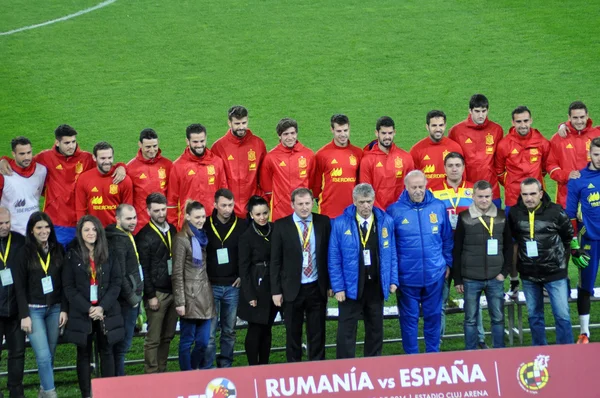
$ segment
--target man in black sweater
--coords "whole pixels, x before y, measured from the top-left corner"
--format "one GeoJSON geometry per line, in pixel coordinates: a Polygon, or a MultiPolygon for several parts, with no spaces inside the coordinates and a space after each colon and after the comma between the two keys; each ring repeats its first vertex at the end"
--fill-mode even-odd
{"type": "Polygon", "coordinates": [[[239,296],[239,289],[241,282],[239,275],[238,258],[238,246],[239,238],[247,226],[245,220],[237,218],[234,213],[234,196],[230,190],[221,188],[215,194],[214,211],[204,224],[204,229],[208,238],[207,253],[207,270],[213,293],[217,315],[211,322],[211,335],[205,356],[206,365],[212,367],[216,358],[216,367],[223,368],[232,366],[235,340],[235,328],[239,296]],[[216,357],[216,333],[218,326],[220,330],[220,355],[216,357]]]}

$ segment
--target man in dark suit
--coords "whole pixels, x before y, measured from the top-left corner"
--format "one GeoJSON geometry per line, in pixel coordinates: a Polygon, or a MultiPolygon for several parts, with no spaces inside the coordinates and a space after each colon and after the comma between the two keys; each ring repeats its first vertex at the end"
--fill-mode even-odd
{"type": "Polygon", "coordinates": [[[284,322],[286,329],[286,354],[288,362],[300,362],[302,357],[302,330],[305,314],[307,324],[308,360],[321,360],[325,358],[325,325],[327,297],[331,295],[327,265],[330,230],[330,218],[312,212],[313,198],[311,191],[306,188],[296,188],[291,195],[291,203],[294,213],[275,222],[272,239],[271,260],[271,288],[273,300],[276,306],[283,307],[284,322]]]}

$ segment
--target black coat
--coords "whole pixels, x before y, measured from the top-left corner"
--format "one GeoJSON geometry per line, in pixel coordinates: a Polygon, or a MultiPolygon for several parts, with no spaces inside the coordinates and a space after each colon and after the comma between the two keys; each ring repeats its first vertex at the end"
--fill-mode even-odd
{"type": "MultiPolygon", "coordinates": [[[[168,273],[168,261],[171,257],[170,249],[165,244],[169,245],[169,238],[163,234],[164,242],[158,234],[148,223],[138,233],[135,238],[139,256],[144,275],[144,299],[148,300],[156,297],[156,291],[169,294],[172,293],[172,288],[171,277],[168,273]]],[[[171,247],[174,242],[177,231],[175,227],[169,223],[171,240],[171,247]]]]}
{"type": "MultiPolygon", "coordinates": [[[[64,335],[66,340],[80,346],[87,346],[88,335],[92,333],[92,321],[87,313],[92,305],[90,301],[90,280],[91,276],[89,266],[83,262],[79,248],[76,243],[68,251],[63,266],[63,288],[69,304],[68,320],[64,335]]],[[[123,319],[121,315],[121,308],[117,300],[121,287],[121,275],[118,263],[110,257],[108,262],[102,264],[97,276],[98,288],[98,305],[104,309],[104,323],[109,344],[113,344],[124,339],[123,319]]]]}
{"type": "Polygon", "coordinates": [[[115,259],[118,262],[122,280],[121,291],[119,298],[119,303],[133,307],[141,302],[143,291],[143,284],[139,269],[140,264],[137,257],[136,250],[129,236],[123,231],[117,228],[115,224],[111,224],[105,228],[107,239],[109,246],[110,257],[115,259]]]}
{"type": "Polygon", "coordinates": [[[231,286],[239,276],[238,245],[239,239],[248,226],[246,220],[233,216],[226,224],[222,224],[218,219],[216,209],[214,209],[212,215],[207,218],[203,228],[208,239],[208,243],[206,248],[207,254],[207,272],[211,285],[224,286],[231,286]],[[224,264],[218,264],[217,250],[225,247],[228,251],[229,262],[224,264]],[[229,237],[222,242],[221,239],[225,238],[237,219],[237,222],[229,237]],[[219,239],[211,227],[213,222],[220,237],[219,239]]]}
{"type": "MultiPolygon", "coordinates": [[[[262,324],[269,324],[273,322],[272,315],[275,311],[271,293],[270,273],[271,233],[264,237],[258,234],[252,225],[239,238],[239,263],[241,282],[241,296],[239,301],[238,316],[248,322],[262,324]],[[257,306],[253,307],[248,304],[253,300],[257,300],[257,306]]],[[[273,226],[270,223],[271,231],[273,226]]]]}
{"type": "MultiPolygon", "coordinates": [[[[6,266],[10,269],[13,277],[13,284],[4,287],[0,282],[0,317],[10,317],[17,316],[18,309],[17,306],[17,301],[15,293],[15,271],[20,263],[20,258],[25,256],[23,249],[25,245],[25,237],[18,233],[13,231],[9,233],[12,235],[10,248],[6,266]]],[[[8,237],[0,239],[0,251],[4,257],[6,248],[8,237]]],[[[4,269],[5,265],[1,260],[0,263],[0,268],[4,269]]]]}
{"type": "MultiPolygon", "coordinates": [[[[300,291],[303,259],[301,244],[297,228],[293,219],[293,214],[276,221],[273,229],[271,243],[271,290],[273,295],[282,294],[284,301],[290,302],[294,301],[300,291]]],[[[328,248],[331,229],[329,217],[313,213],[313,220],[316,249],[315,247],[318,275],[318,284],[323,299],[327,300],[327,291],[330,285],[328,271],[328,248]]]]}

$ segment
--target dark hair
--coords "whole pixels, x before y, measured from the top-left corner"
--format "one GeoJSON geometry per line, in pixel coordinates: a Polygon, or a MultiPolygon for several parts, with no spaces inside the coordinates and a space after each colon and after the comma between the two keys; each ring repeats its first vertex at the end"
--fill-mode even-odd
{"type": "Polygon", "coordinates": [[[531,112],[528,107],[524,106],[518,106],[513,110],[511,114],[512,120],[514,120],[514,116],[517,114],[525,113],[526,111],[531,117],[531,112]]]}
{"type": "Polygon", "coordinates": [[[113,148],[108,142],[102,141],[103,142],[98,142],[93,148],[93,154],[95,158],[97,156],[97,152],[101,150],[107,150],[109,149],[113,151],[113,155],[114,154],[114,150],[113,148]]]}
{"type": "Polygon", "coordinates": [[[600,148],[600,137],[595,137],[597,138],[592,139],[590,145],[590,149],[593,145],[593,147],[597,147],[600,148]]]}
{"type": "Polygon", "coordinates": [[[188,140],[190,139],[192,134],[198,134],[202,133],[206,134],[206,127],[201,124],[190,124],[186,129],[186,137],[188,140]]]}
{"type": "Polygon", "coordinates": [[[446,122],[446,115],[443,111],[439,110],[432,110],[428,112],[426,116],[426,124],[429,125],[432,118],[436,118],[441,117],[443,118],[444,122],[446,122]]]}
{"type": "Polygon", "coordinates": [[[123,211],[126,209],[135,211],[135,208],[131,205],[126,203],[122,203],[118,205],[116,211],[116,218],[121,218],[123,211]]]}
{"type": "Polygon", "coordinates": [[[527,185],[537,185],[539,190],[542,191],[543,191],[543,186],[541,182],[535,178],[533,177],[528,177],[522,181],[520,185],[522,186],[527,185]]]}
{"type": "Polygon", "coordinates": [[[382,126],[385,127],[390,127],[395,128],[395,124],[393,119],[391,117],[387,116],[382,116],[377,120],[376,125],[376,130],[379,131],[382,126]]]}
{"type": "Polygon", "coordinates": [[[248,111],[244,106],[238,105],[233,105],[228,111],[228,120],[230,121],[234,118],[238,119],[238,120],[248,116],[248,111]]]}
{"type": "Polygon", "coordinates": [[[293,119],[289,118],[282,118],[278,123],[276,127],[276,131],[279,137],[280,136],[281,136],[283,132],[290,128],[290,127],[294,127],[296,131],[297,134],[298,132],[298,126],[297,122],[293,119]]]}
{"type": "Polygon", "coordinates": [[[247,213],[247,217],[246,217],[248,221],[251,221],[251,217],[250,215],[255,207],[263,205],[268,207],[269,209],[269,205],[268,202],[262,197],[257,195],[253,195],[248,201],[246,207],[247,213]]]}
{"type": "Polygon", "coordinates": [[[97,217],[88,214],[81,217],[77,223],[76,232],[76,237],[83,263],[89,265],[90,253],[83,239],[82,234],[83,225],[87,222],[91,222],[96,229],[97,236],[92,257],[93,257],[98,275],[101,271],[102,265],[108,261],[109,257],[108,245],[104,228],[97,217]]]}
{"type": "Polygon", "coordinates": [[[31,214],[26,227],[26,248],[25,252],[27,257],[27,266],[30,271],[40,266],[40,263],[38,257],[38,253],[43,253],[41,246],[38,245],[33,233],[33,229],[38,222],[42,221],[47,222],[50,228],[50,233],[48,239],[48,251],[50,255],[52,263],[58,267],[62,266],[63,252],[62,246],[58,243],[56,235],[55,228],[51,219],[45,212],[37,211],[31,214]]]}
{"type": "Polygon", "coordinates": [[[153,192],[148,195],[146,199],[146,204],[148,209],[152,208],[151,207],[151,204],[155,203],[156,204],[167,204],[167,200],[165,196],[161,193],[157,192],[153,192]]]}
{"type": "Polygon", "coordinates": [[[486,96],[482,94],[475,94],[470,98],[469,105],[469,109],[471,110],[475,108],[483,108],[488,109],[489,107],[489,102],[486,96]]]}
{"type": "Polygon", "coordinates": [[[185,212],[188,216],[189,215],[195,210],[201,210],[206,208],[200,203],[201,202],[189,200],[186,204],[185,208],[185,212]]]}
{"type": "Polygon", "coordinates": [[[474,193],[476,191],[489,189],[493,189],[491,184],[488,181],[484,180],[479,180],[474,184],[473,189],[474,193]]]}
{"type": "Polygon", "coordinates": [[[574,101],[569,105],[568,112],[569,116],[571,116],[571,111],[574,110],[581,109],[585,110],[586,115],[588,112],[587,106],[582,102],[580,101],[574,101]]]}
{"type": "Polygon", "coordinates": [[[140,133],[139,142],[142,144],[144,139],[152,140],[153,139],[158,139],[158,136],[155,130],[150,128],[145,128],[147,129],[143,129],[140,133]]]}
{"type": "Polygon", "coordinates": [[[313,199],[313,195],[311,190],[307,188],[303,187],[299,187],[299,188],[294,189],[292,193],[291,194],[291,200],[292,204],[294,202],[296,197],[301,196],[310,195],[311,199],[313,199]]]}
{"type": "Polygon", "coordinates": [[[19,145],[31,145],[31,143],[29,139],[23,136],[18,136],[11,140],[11,146],[13,153],[16,149],[16,146],[19,145]]]}
{"type": "Polygon", "coordinates": [[[444,166],[448,160],[451,159],[459,159],[461,160],[463,165],[465,165],[465,161],[464,156],[457,152],[449,152],[444,159],[444,166]]]}
{"type": "Polygon", "coordinates": [[[57,127],[54,132],[56,140],[61,141],[63,137],[72,137],[77,135],[78,134],[76,130],[71,126],[67,124],[62,124],[57,127]]]}
{"type": "Polygon", "coordinates": [[[340,126],[345,125],[349,125],[349,119],[346,115],[342,114],[334,114],[331,118],[330,120],[331,128],[334,128],[334,123],[340,125],[340,126]]]}
{"type": "Polygon", "coordinates": [[[226,188],[221,188],[216,191],[214,195],[214,198],[215,204],[221,196],[229,200],[234,200],[234,195],[232,191],[226,188]]]}

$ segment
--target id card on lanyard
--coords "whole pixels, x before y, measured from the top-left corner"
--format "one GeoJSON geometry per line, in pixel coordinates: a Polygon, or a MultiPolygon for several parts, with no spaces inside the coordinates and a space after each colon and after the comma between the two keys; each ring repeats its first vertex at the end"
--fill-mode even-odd
{"type": "Polygon", "coordinates": [[[235,228],[238,220],[236,216],[234,216],[235,219],[231,227],[224,238],[222,239],[215,226],[214,223],[213,217],[210,218],[211,227],[217,238],[221,241],[222,245],[222,249],[217,249],[217,260],[219,265],[229,263],[228,249],[224,247],[224,243],[229,237],[235,228]]]}
{"type": "Polygon", "coordinates": [[[365,267],[369,267],[372,265],[370,249],[367,249],[366,245],[367,245],[374,223],[373,217],[371,214],[369,225],[366,233],[364,237],[360,224],[360,220],[357,213],[356,220],[357,218],[359,236],[361,241],[362,249],[363,260],[365,267]]]}
{"type": "Polygon", "coordinates": [[[488,226],[485,222],[482,216],[478,217],[478,218],[484,227],[489,233],[490,237],[487,241],[487,255],[493,256],[498,255],[498,240],[493,238],[494,218],[490,216],[490,224],[488,228],[488,226]]]}
{"type": "Polygon", "coordinates": [[[459,192],[460,188],[464,188],[466,182],[463,182],[461,187],[456,191],[452,187],[448,187],[444,181],[444,186],[448,195],[448,199],[451,205],[452,205],[452,209],[448,211],[449,218],[451,225],[452,230],[456,229],[458,221],[458,215],[456,210],[458,207],[460,200],[459,192]],[[455,196],[453,198],[451,194],[455,196]],[[453,199],[456,199],[455,203],[453,199]]]}
{"type": "Polygon", "coordinates": [[[172,241],[170,229],[167,231],[166,236],[167,234],[167,239],[165,239],[165,238],[159,229],[155,226],[153,222],[152,221],[149,223],[151,228],[158,234],[161,239],[163,243],[169,251],[169,258],[167,261],[168,275],[171,276],[172,274],[172,241]]]}
{"type": "Polygon", "coordinates": [[[4,264],[4,269],[0,270],[0,279],[3,286],[8,286],[14,283],[11,270],[8,266],[7,262],[10,251],[10,249],[12,238],[12,233],[9,233],[6,249],[4,254],[0,253],[0,259],[4,264]]]}
{"type": "Polygon", "coordinates": [[[52,277],[48,275],[48,271],[50,263],[51,257],[50,253],[47,254],[47,258],[45,262],[43,260],[39,253],[38,252],[38,257],[40,262],[42,266],[42,268],[46,276],[43,278],[41,280],[43,292],[44,294],[48,294],[53,292],[53,288],[52,277]]]}
{"type": "Polygon", "coordinates": [[[95,305],[98,301],[98,294],[97,273],[95,263],[90,257],[90,269],[91,273],[90,284],[90,302],[95,305]]]}
{"type": "Polygon", "coordinates": [[[532,258],[534,257],[538,257],[539,253],[538,252],[538,248],[537,243],[534,239],[535,223],[535,210],[540,207],[539,206],[534,210],[529,212],[529,221],[530,237],[530,241],[526,241],[526,248],[527,256],[532,258]]]}

